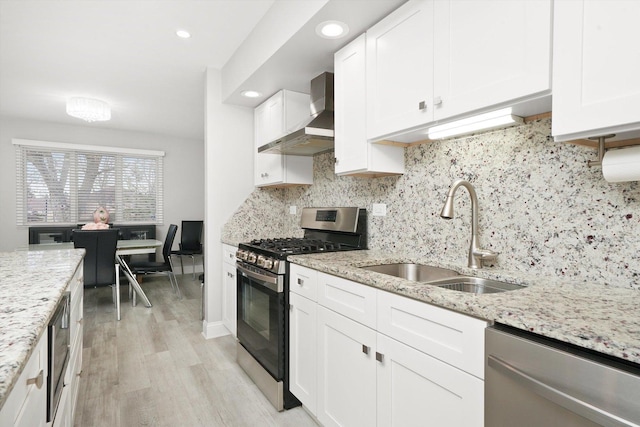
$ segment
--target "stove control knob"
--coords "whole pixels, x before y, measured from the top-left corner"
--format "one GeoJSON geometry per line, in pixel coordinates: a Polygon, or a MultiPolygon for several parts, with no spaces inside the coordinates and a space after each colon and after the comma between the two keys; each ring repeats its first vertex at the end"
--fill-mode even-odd
{"type": "Polygon", "coordinates": [[[271,258],[265,258],[262,265],[265,269],[269,269],[269,270],[273,268],[274,260],[271,258]]]}
{"type": "Polygon", "coordinates": [[[254,264],[256,263],[257,255],[254,253],[253,252],[249,252],[247,256],[247,257],[246,261],[252,264],[254,264]]]}
{"type": "Polygon", "coordinates": [[[247,251],[243,250],[237,250],[236,255],[237,258],[242,260],[246,260],[247,258],[247,251]]]}
{"type": "Polygon", "coordinates": [[[257,257],[257,261],[256,264],[260,267],[264,267],[265,259],[266,258],[262,255],[261,255],[257,257]]]}

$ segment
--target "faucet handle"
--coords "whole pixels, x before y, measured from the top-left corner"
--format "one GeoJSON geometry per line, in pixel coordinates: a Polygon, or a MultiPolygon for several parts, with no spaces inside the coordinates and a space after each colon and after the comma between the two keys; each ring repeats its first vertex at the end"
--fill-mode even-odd
{"type": "Polygon", "coordinates": [[[477,255],[480,256],[481,260],[486,261],[492,261],[496,259],[499,254],[499,253],[486,249],[478,249],[476,252],[477,255]]]}

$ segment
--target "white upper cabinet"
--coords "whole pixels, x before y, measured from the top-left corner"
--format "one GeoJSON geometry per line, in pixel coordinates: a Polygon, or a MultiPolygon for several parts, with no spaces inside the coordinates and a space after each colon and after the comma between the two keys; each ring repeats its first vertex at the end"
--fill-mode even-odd
{"type": "Polygon", "coordinates": [[[388,140],[411,142],[426,139],[425,128],[432,124],[512,105],[517,115],[529,115],[550,111],[551,39],[552,12],[551,0],[411,0],[367,31],[367,91],[368,99],[367,136],[369,140],[388,140]]]}
{"type": "Polygon", "coordinates": [[[552,9],[550,0],[451,0],[435,2],[434,19],[434,120],[441,120],[524,98],[548,95],[551,88],[551,43],[552,9]]]}
{"type": "Polygon", "coordinates": [[[432,0],[410,0],[367,31],[366,35],[367,93],[367,139],[374,140],[433,121],[433,13],[434,5],[432,0]]]}
{"type": "Polygon", "coordinates": [[[366,77],[366,35],[363,34],[335,54],[334,68],[335,72],[335,159],[335,174],[342,175],[352,174],[367,175],[404,174],[404,149],[401,147],[368,143],[366,134],[367,100],[365,75],[366,77]]]}
{"type": "Polygon", "coordinates": [[[313,184],[313,157],[293,156],[256,152],[259,147],[285,135],[295,130],[297,125],[310,116],[310,99],[308,94],[301,93],[285,90],[281,90],[254,110],[255,149],[254,182],[256,186],[309,184],[313,184]]]}
{"type": "Polygon", "coordinates": [[[636,1],[595,0],[587,1],[556,1],[554,5],[554,27],[553,112],[552,133],[557,141],[599,136],[612,133],[621,134],[640,130],[640,54],[638,54],[640,2],[636,1]]]}

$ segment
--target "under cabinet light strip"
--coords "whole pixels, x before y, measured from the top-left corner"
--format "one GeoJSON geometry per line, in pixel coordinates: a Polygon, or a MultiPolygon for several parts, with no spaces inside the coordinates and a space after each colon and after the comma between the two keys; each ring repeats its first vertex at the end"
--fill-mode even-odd
{"type": "Polygon", "coordinates": [[[482,131],[502,128],[524,123],[524,118],[512,115],[510,108],[490,112],[444,124],[431,127],[427,132],[429,139],[441,139],[449,137],[469,134],[478,131],[482,131]]]}

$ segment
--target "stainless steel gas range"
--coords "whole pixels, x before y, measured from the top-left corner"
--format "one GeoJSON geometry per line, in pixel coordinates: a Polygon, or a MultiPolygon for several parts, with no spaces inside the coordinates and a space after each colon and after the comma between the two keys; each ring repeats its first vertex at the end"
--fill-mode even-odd
{"type": "Polygon", "coordinates": [[[304,230],[304,238],[281,238],[256,240],[240,244],[236,254],[237,278],[237,330],[238,344],[237,361],[270,401],[279,411],[301,405],[299,401],[289,392],[289,319],[288,315],[289,299],[289,264],[286,257],[293,255],[363,249],[367,248],[366,209],[352,207],[336,207],[332,208],[303,208],[300,227],[304,230]]]}

